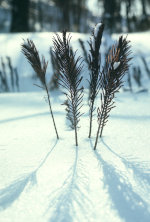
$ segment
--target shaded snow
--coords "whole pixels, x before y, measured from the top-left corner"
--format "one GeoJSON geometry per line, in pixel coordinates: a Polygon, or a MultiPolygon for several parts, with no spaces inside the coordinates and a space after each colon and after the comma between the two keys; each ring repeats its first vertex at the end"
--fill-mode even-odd
{"type": "Polygon", "coordinates": [[[48,221],[53,222],[88,221],[93,222],[102,221],[106,222],[108,221],[121,222],[125,221],[148,222],[150,218],[150,200],[149,196],[150,182],[150,176],[149,145],[150,138],[149,134],[150,128],[149,119],[150,121],[149,108],[150,98],[148,93],[133,96],[129,93],[119,93],[116,100],[117,106],[112,112],[110,119],[104,130],[104,138],[98,141],[97,152],[93,150],[97,126],[97,122],[95,117],[92,138],[88,140],[88,129],[89,123],[88,112],[88,105],[84,106],[83,110],[85,114],[81,119],[81,127],[78,132],[79,138],[79,147],[75,148],[74,132],[66,126],[64,106],[59,105],[63,103],[64,96],[56,92],[52,93],[52,102],[60,139],[61,140],[57,141],[50,116],[49,116],[47,104],[43,99],[43,92],[36,93],[2,94],[0,96],[1,103],[0,132],[1,136],[0,149],[0,160],[1,164],[0,173],[0,221],[20,221],[43,222],[48,221]],[[7,109],[7,117],[5,112],[7,109]]]}
{"type": "MultiPolygon", "coordinates": [[[[28,91],[17,93],[0,93],[0,133],[1,137],[0,146],[0,221],[5,222],[82,222],[109,222],[150,222],[150,199],[149,195],[150,185],[150,162],[149,158],[150,154],[150,104],[150,99],[149,90],[142,93],[137,93],[123,92],[118,93],[116,100],[116,107],[112,110],[109,121],[104,129],[103,139],[99,139],[96,152],[93,149],[97,128],[96,110],[93,122],[92,138],[88,140],[89,118],[89,108],[87,104],[88,93],[85,90],[83,113],[80,124],[81,127],[78,132],[79,148],[75,148],[74,132],[68,126],[65,119],[66,115],[64,106],[59,105],[64,102],[65,96],[60,92],[51,92],[51,100],[58,130],[60,140],[57,141],[54,129],[50,115],[48,105],[45,101],[45,92],[32,85],[36,81],[31,79],[32,71],[20,51],[20,45],[23,39],[29,38],[34,40],[40,52],[49,60],[49,47],[52,43],[51,41],[52,33],[29,33],[23,34],[0,35],[1,51],[3,56],[8,55],[12,57],[14,64],[19,67],[21,86],[21,91],[28,91]]],[[[137,34],[131,34],[127,37],[132,41],[134,57],[133,64],[140,63],[137,55],[139,51],[148,59],[150,49],[145,40],[149,38],[149,32],[141,34],[145,41],[141,41],[137,34]]],[[[80,35],[74,32],[72,40],[74,48],[78,48],[78,37],[88,40],[89,35],[80,35]]],[[[150,81],[143,70],[143,76],[142,83],[148,89],[150,81]]],[[[95,104],[100,106],[100,99],[98,98],[95,104]]],[[[109,44],[108,38],[104,38],[104,43],[109,44]]],[[[52,75],[51,65],[49,64],[49,73],[52,75]]],[[[86,79],[88,71],[86,68],[84,74],[86,79]]],[[[104,44],[101,51],[104,53],[104,44]]],[[[115,38],[119,36],[112,36],[115,38]]]]}

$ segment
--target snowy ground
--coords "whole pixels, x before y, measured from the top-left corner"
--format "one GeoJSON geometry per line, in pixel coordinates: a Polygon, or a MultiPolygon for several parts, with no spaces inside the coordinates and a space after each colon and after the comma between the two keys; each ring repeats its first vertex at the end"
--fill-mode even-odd
{"type": "Polygon", "coordinates": [[[0,172],[0,221],[4,222],[7,221],[22,222],[29,221],[33,222],[42,221],[62,221],[66,222],[77,221],[87,221],[94,222],[101,221],[108,222],[106,221],[148,222],[150,219],[150,198],[149,194],[150,186],[150,163],[149,159],[150,155],[150,117],[149,108],[150,98],[149,94],[132,95],[127,93],[118,93],[117,106],[112,112],[110,120],[105,128],[103,140],[99,140],[97,151],[93,151],[93,146],[95,139],[95,134],[97,126],[95,117],[93,136],[90,141],[87,137],[88,133],[89,119],[87,115],[87,105],[84,109],[85,113],[81,121],[81,127],[78,133],[79,137],[79,147],[75,148],[74,133],[66,125],[64,107],[60,105],[63,101],[62,94],[52,95],[53,108],[60,137],[59,142],[55,138],[55,134],[51,120],[48,111],[48,106],[43,99],[44,93],[18,93],[14,94],[0,94],[1,103],[0,130],[1,139],[0,146],[0,161],[1,165],[0,172]]]}
{"type": "MultiPolygon", "coordinates": [[[[45,101],[45,92],[42,91],[34,92],[37,88],[33,86],[34,80],[29,79],[25,84],[21,82],[22,90],[27,92],[13,93],[0,93],[0,133],[1,137],[0,148],[0,222],[7,222],[101,222],[150,222],[150,111],[150,92],[138,93],[122,92],[118,93],[116,100],[116,107],[111,113],[109,121],[104,129],[103,138],[99,140],[96,152],[93,149],[97,127],[96,115],[95,116],[92,139],[88,139],[89,122],[87,100],[87,93],[85,92],[83,112],[84,112],[80,123],[81,127],[78,132],[79,142],[79,147],[75,148],[74,131],[70,130],[66,121],[64,106],[61,106],[64,100],[64,96],[59,92],[52,92],[51,96],[53,108],[60,139],[57,142],[49,112],[48,105],[45,101]]],[[[7,45],[1,44],[1,50],[3,54],[13,56],[15,64],[23,71],[23,76],[28,76],[29,67],[19,52],[22,40],[20,35],[9,35],[7,40],[5,35],[0,35],[0,43],[7,42],[7,45]]],[[[49,45],[48,38],[48,34],[42,34],[37,39],[37,35],[25,34],[23,38],[30,37],[34,37],[37,44],[44,54],[47,49],[47,58],[49,45]],[[47,41],[43,42],[46,35],[47,35],[47,41]]],[[[148,55],[150,48],[146,48],[147,42],[138,40],[137,34],[131,34],[128,38],[132,40],[134,54],[140,49],[144,53],[148,55]]],[[[149,82],[145,74],[143,82],[148,89],[149,82]]],[[[73,42],[76,43],[77,39],[82,35],[75,34],[73,42]]],[[[148,37],[149,33],[144,33],[143,36],[148,37]]],[[[98,97],[97,105],[101,102],[98,97]]]]}

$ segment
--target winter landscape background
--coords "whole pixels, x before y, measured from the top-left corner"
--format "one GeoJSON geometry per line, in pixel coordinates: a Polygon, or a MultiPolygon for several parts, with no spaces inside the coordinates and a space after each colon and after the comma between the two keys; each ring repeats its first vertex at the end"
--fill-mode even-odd
{"type": "MultiPolygon", "coordinates": [[[[5,222],[85,222],[106,222],[110,221],[119,222],[150,222],[150,217],[150,94],[150,45],[149,0],[141,1],[106,1],[63,1],[63,7],[61,1],[30,1],[29,11],[27,15],[28,21],[25,26],[12,24],[13,19],[11,10],[13,6],[9,0],[5,1],[0,0],[0,15],[1,19],[0,30],[0,54],[1,58],[0,71],[1,75],[0,82],[0,133],[1,137],[0,146],[0,221],[5,222]],[[71,44],[74,50],[78,49],[77,54],[84,56],[78,39],[84,40],[86,49],[90,50],[87,42],[96,23],[102,20],[105,24],[105,31],[102,39],[101,56],[103,62],[109,47],[117,41],[120,35],[126,36],[131,42],[132,58],[130,69],[124,78],[124,85],[116,95],[115,102],[116,107],[111,111],[109,120],[104,129],[103,137],[98,140],[97,151],[93,150],[97,128],[97,114],[96,109],[93,124],[92,138],[88,139],[89,123],[88,88],[89,71],[86,62],[82,71],[84,91],[84,98],[82,110],[84,114],[81,118],[78,134],[79,146],[75,147],[74,131],[70,129],[66,116],[65,107],[61,105],[65,99],[61,88],[52,90],[53,83],[52,78],[54,72],[49,51],[53,44],[52,39],[55,31],[60,31],[64,28],[68,28],[72,35],[71,44]],[[47,80],[49,86],[52,105],[60,138],[57,141],[50,114],[45,91],[33,84],[42,84],[21,52],[21,45],[27,38],[32,39],[40,53],[49,61],[47,73],[47,80]],[[110,7],[112,2],[117,8],[110,7]]],[[[96,107],[100,106],[100,95],[96,101],[96,107]]],[[[17,4],[17,0],[11,1],[17,4]]]]}

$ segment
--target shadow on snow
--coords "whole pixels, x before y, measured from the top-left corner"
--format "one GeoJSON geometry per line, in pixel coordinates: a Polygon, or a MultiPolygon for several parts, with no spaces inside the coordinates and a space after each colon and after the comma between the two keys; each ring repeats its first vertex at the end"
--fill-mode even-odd
{"type": "MultiPolygon", "coordinates": [[[[3,124],[9,122],[20,120],[32,118],[39,116],[43,116],[50,115],[50,113],[48,112],[42,112],[44,113],[39,113],[23,116],[15,117],[6,119],[0,120],[0,124],[3,124]]],[[[63,114],[63,113],[59,111],[55,111],[54,114],[55,115],[59,115],[63,114]]]]}
{"type": "Polygon", "coordinates": [[[57,143],[57,139],[54,145],[50,150],[42,161],[39,165],[35,170],[24,177],[22,177],[14,181],[8,186],[7,187],[0,190],[0,210],[3,210],[9,207],[13,202],[17,200],[25,189],[27,185],[32,186],[37,184],[37,175],[36,177],[37,172],[43,165],[46,161],[49,156],[55,147],[57,143]]]}
{"type": "MultiPolygon", "coordinates": [[[[82,211],[84,213],[84,217],[88,220],[88,218],[86,218],[86,211],[87,205],[90,201],[79,186],[81,185],[85,186],[84,182],[83,180],[78,181],[78,180],[80,176],[78,175],[77,168],[79,167],[78,158],[78,148],[75,148],[75,159],[73,164],[68,173],[68,175],[61,187],[54,192],[56,193],[53,193],[53,197],[47,211],[51,208],[52,208],[52,214],[49,219],[49,222],[70,222],[74,221],[74,219],[72,215],[74,215],[74,205],[78,206],[82,211]]],[[[76,217],[78,217],[77,214],[76,217]]]]}
{"type": "Polygon", "coordinates": [[[150,166],[149,168],[150,163],[143,162],[141,163],[131,159],[132,160],[123,157],[118,154],[114,151],[105,143],[103,139],[101,139],[102,142],[108,150],[120,159],[121,159],[121,161],[125,164],[126,168],[130,168],[133,172],[136,179],[141,183],[143,183],[143,182],[148,186],[150,186],[150,166]]]}
{"type": "MultiPolygon", "coordinates": [[[[116,209],[121,218],[122,218],[127,222],[134,222],[132,221],[141,222],[149,222],[150,220],[150,210],[148,204],[143,200],[141,196],[134,191],[132,185],[129,183],[127,178],[120,174],[122,173],[111,164],[105,161],[97,151],[95,151],[95,155],[97,159],[98,162],[102,165],[104,174],[104,185],[106,189],[107,189],[113,204],[114,209],[116,209]]],[[[123,158],[120,157],[120,156],[110,149],[110,147],[102,140],[103,144],[114,154],[121,159],[125,163],[126,167],[130,166],[133,170],[133,172],[139,176],[141,176],[141,179],[147,175],[143,176],[143,172],[141,172],[137,169],[135,165],[133,165],[123,158]]]]}

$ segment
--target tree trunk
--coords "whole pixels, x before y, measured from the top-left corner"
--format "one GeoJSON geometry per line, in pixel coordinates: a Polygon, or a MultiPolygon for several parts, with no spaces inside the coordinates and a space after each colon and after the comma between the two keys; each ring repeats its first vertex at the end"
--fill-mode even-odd
{"type": "Polygon", "coordinates": [[[146,1],[145,0],[141,0],[142,6],[142,11],[144,16],[147,16],[146,7],[146,1]]]}
{"type": "Polygon", "coordinates": [[[30,0],[12,0],[11,3],[12,7],[11,14],[12,12],[12,17],[10,31],[13,32],[28,32],[29,30],[29,6],[30,0]]]}

